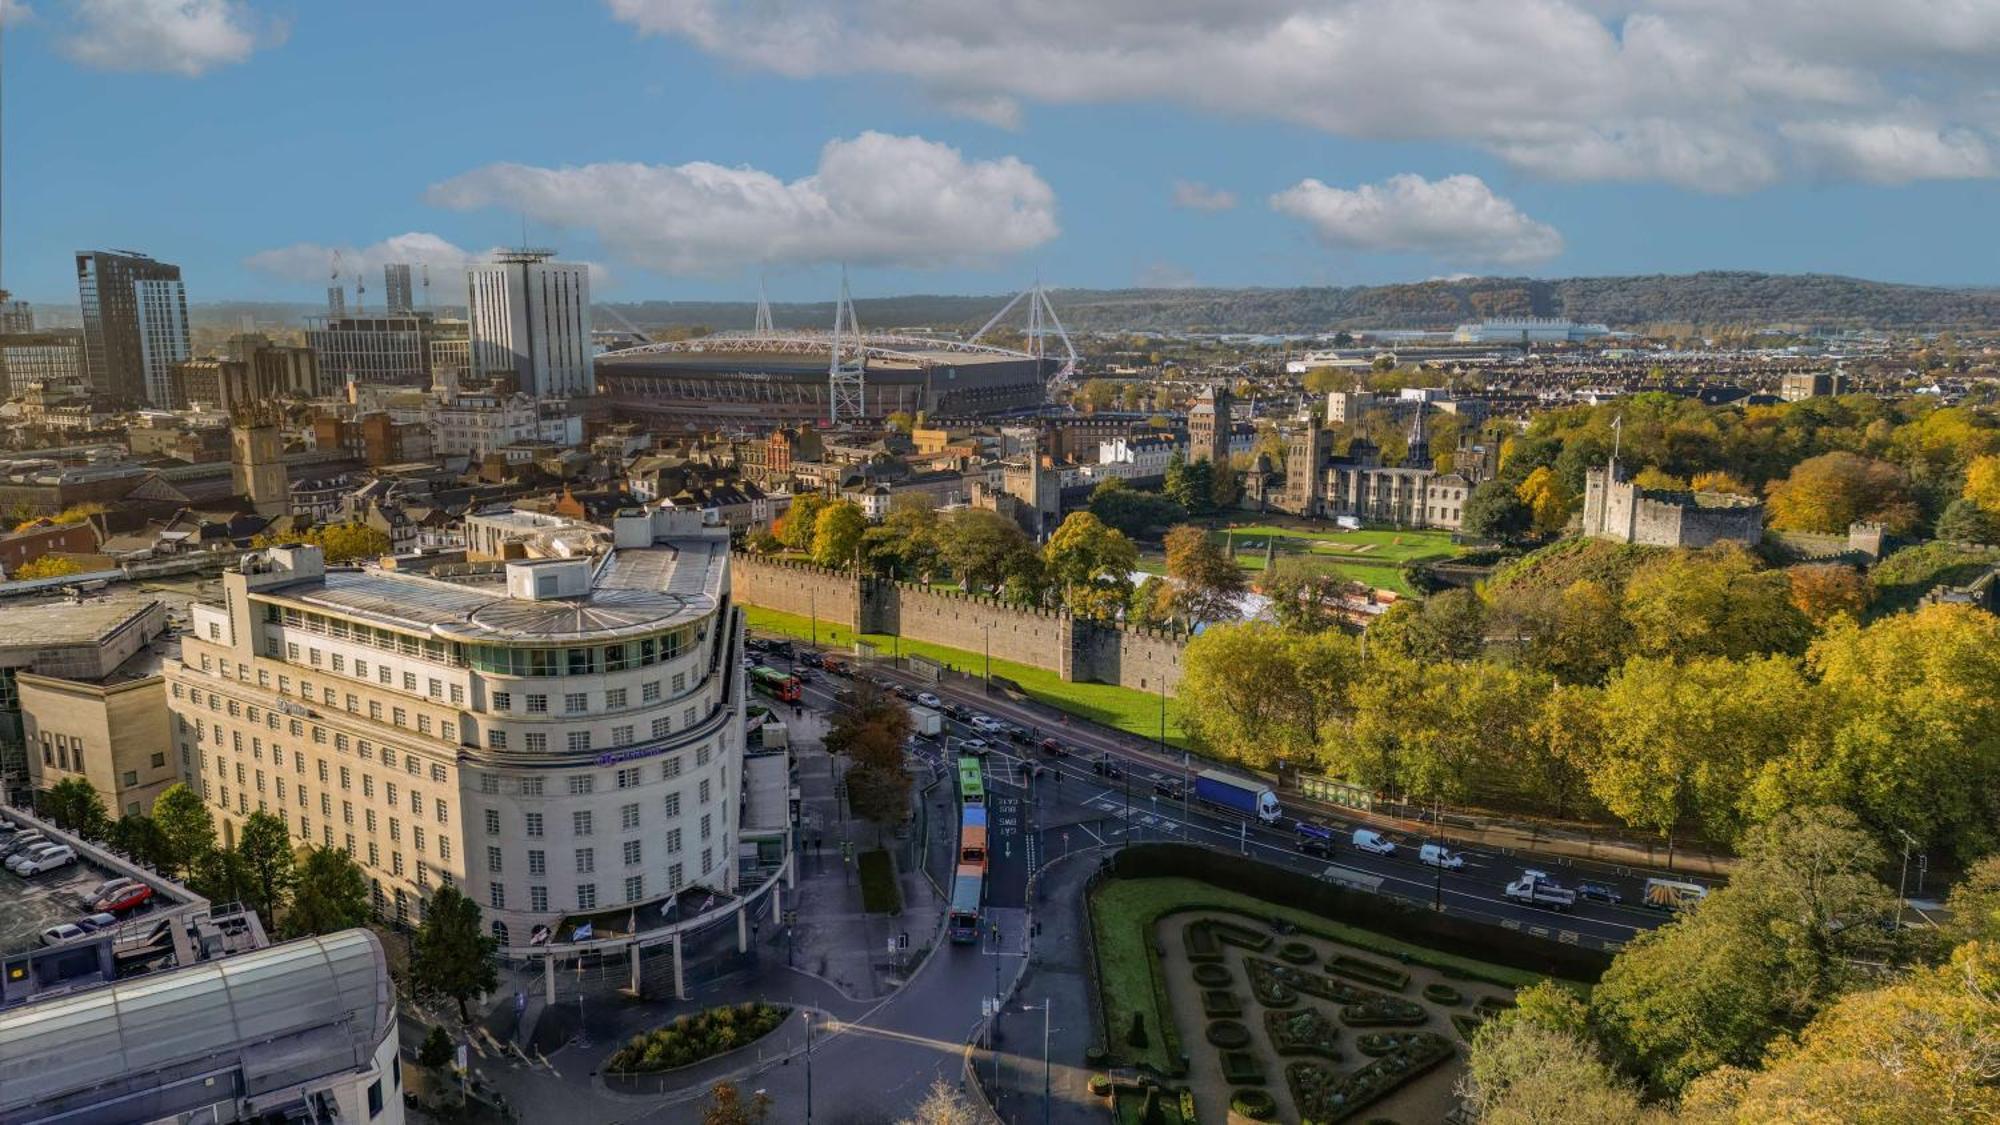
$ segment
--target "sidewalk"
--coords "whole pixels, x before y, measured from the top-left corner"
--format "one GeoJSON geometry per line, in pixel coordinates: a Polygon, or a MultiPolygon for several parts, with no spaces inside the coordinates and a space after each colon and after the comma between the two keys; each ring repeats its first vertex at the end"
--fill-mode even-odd
{"type": "Polygon", "coordinates": [[[1005,1123],[1047,1122],[1098,1125],[1105,1119],[1105,1101],[1090,1095],[1086,1087],[1091,1071],[1081,1063],[1087,1048],[1100,1040],[1089,963],[1091,954],[1083,912],[1087,908],[1082,888],[1107,852],[1095,848],[1052,861],[1040,869],[1031,906],[1038,931],[1027,968],[1009,996],[998,1022],[999,1077],[996,1083],[993,1053],[982,1044],[973,1052],[972,1069],[988,1101],[1005,1123]],[[1043,1005],[1049,1005],[1045,1056],[1043,1005]],[[1044,1119],[1045,1086],[1049,1111],[1044,1119]]]}

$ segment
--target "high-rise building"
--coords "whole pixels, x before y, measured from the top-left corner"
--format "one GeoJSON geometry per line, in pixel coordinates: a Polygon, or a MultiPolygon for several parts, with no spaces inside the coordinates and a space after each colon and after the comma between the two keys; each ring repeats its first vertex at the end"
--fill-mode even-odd
{"type": "Polygon", "coordinates": [[[412,298],[412,274],[410,264],[391,263],[384,266],[385,282],[386,310],[392,314],[414,312],[412,298]]]}
{"type": "Polygon", "coordinates": [[[85,340],[86,377],[91,391],[123,401],[166,407],[173,405],[172,366],[189,358],[190,350],[185,294],[179,267],[131,252],[87,251],[75,255],[85,340]]]}
{"type": "Polygon", "coordinates": [[[589,396],[594,390],[587,265],[551,261],[554,251],[525,248],[502,253],[492,262],[472,267],[468,272],[472,376],[487,379],[513,377],[519,390],[541,397],[589,396]]]}
{"type": "Polygon", "coordinates": [[[743,686],[737,646],[742,626],[729,600],[729,532],[694,513],[634,510],[616,518],[609,557],[510,560],[499,574],[449,581],[385,569],[327,569],[318,547],[274,548],[223,575],[224,597],[192,608],[193,629],[165,671],[178,744],[197,790],[233,827],[259,808],[284,817],[296,841],[348,850],[368,877],[377,911],[409,925],[436,887],[453,884],[475,898],[505,954],[527,953],[536,928],[606,910],[647,912],[696,885],[727,893],[736,885],[743,776],[743,686]]]}
{"type": "Polygon", "coordinates": [[[32,307],[27,301],[13,299],[8,290],[0,289],[0,334],[28,333],[34,330],[32,307]]]}
{"type": "Polygon", "coordinates": [[[320,376],[333,391],[350,382],[422,386],[431,382],[430,342],[441,333],[449,334],[452,322],[441,323],[426,312],[373,316],[329,316],[308,318],[304,339],[319,361],[320,376]]]}
{"type": "Polygon", "coordinates": [[[0,334],[0,390],[7,394],[19,394],[31,385],[39,384],[51,387],[79,387],[83,385],[85,367],[82,331],[71,329],[0,334]]]}

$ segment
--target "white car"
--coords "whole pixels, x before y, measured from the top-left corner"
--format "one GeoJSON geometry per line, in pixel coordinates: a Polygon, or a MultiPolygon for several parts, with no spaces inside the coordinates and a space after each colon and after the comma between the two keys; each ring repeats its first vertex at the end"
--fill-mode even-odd
{"type": "Polygon", "coordinates": [[[954,746],[957,751],[975,756],[982,757],[989,753],[990,748],[984,740],[977,738],[969,738],[955,742],[954,746]]]}
{"type": "Polygon", "coordinates": [[[986,715],[975,715],[970,721],[970,725],[984,734],[992,734],[997,732],[1001,729],[1003,724],[998,720],[986,715]]]}
{"type": "Polygon", "coordinates": [[[86,936],[87,931],[77,924],[65,923],[44,929],[40,935],[41,944],[51,946],[86,936]]]}
{"type": "Polygon", "coordinates": [[[926,692],[917,694],[917,702],[924,707],[935,709],[943,705],[940,698],[934,694],[926,692]]]}
{"type": "Polygon", "coordinates": [[[1434,844],[1425,844],[1420,847],[1417,859],[1419,863],[1449,870],[1457,870],[1463,868],[1464,860],[1462,856],[1452,852],[1442,845],[1434,844]]]}
{"type": "Polygon", "coordinates": [[[77,853],[67,845],[58,845],[52,849],[38,853],[31,859],[14,868],[17,874],[24,876],[31,876],[48,872],[75,862],[77,853]]]}
{"type": "Polygon", "coordinates": [[[1397,850],[1396,844],[1377,832],[1367,829],[1358,829],[1353,832],[1352,841],[1353,846],[1357,851],[1384,856],[1393,856],[1397,850]]]}
{"type": "Polygon", "coordinates": [[[56,844],[44,842],[32,845],[9,856],[6,861],[6,866],[9,871],[21,872],[26,864],[45,854],[52,854],[64,846],[56,844]]]}

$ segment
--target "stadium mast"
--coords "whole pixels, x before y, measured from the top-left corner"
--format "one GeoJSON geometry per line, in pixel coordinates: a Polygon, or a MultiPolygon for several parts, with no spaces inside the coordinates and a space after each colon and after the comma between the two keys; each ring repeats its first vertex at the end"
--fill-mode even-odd
{"type": "Polygon", "coordinates": [[[1079,357],[1053,306],[1047,290],[1037,277],[1033,284],[1016,295],[967,341],[975,344],[1013,311],[1023,300],[1027,301],[1026,350],[1039,361],[1047,361],[1047,337],[1052,333],[1061,344],[1064,354],[1063,363],[1049,383],[1050,394],[1069,386],[1077,372],[1079,357]]]}
{"type": "Polygon", "coordinates": [[[864,379],[866,354],[854,309],[846,273],[843,266],[839,295],[836,305],[831,339],[829,373],[829,416],[833,426],[860,421],[864,414],[864,379]],[[842,352],[843,332],[852,340],[853,359],[844,362],[842,352]]]}
{"type": "Polygon", "coordinates": [[[771,311],[765,287],[764,277],[760,276],[759,287],[759,295],[753,332],[767,335],[773,332],[774,328],[771,311]]]}

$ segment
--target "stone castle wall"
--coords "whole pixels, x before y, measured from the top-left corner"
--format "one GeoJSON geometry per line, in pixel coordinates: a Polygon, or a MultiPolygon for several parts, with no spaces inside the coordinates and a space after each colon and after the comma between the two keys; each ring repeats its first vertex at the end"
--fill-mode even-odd
{"type": "Polygon", "coordinates": [[[1013,607],[988,596],[936,591],[915,585],[865,578],[800,563],[777,562],[740,554],[731,559],[732,596],[739,604],[762,607],[802,616],[815,613],[821,622],[984,654],[1000,659],[1052,671],[1065,680],[1111,683],[1146,691],[1174,691],[1179,678],[1186,637],[1168,631],[1104,627],[1077,621],[1064,611],[1013,607]]]}

